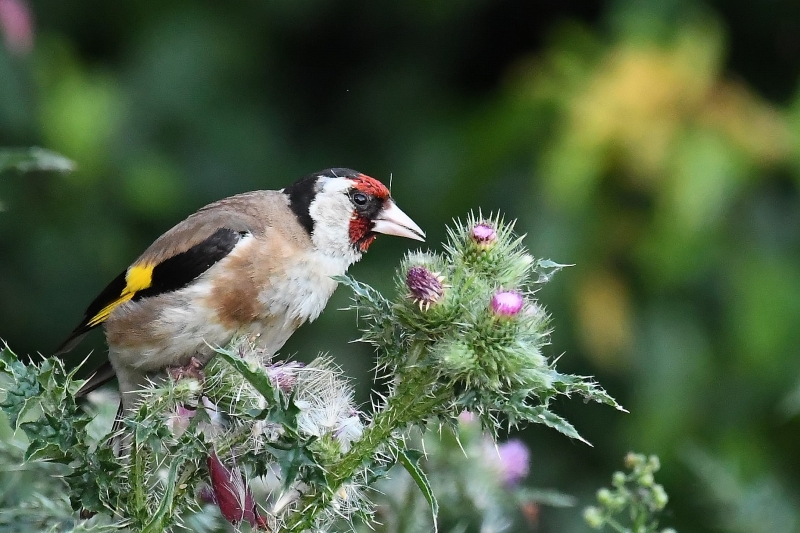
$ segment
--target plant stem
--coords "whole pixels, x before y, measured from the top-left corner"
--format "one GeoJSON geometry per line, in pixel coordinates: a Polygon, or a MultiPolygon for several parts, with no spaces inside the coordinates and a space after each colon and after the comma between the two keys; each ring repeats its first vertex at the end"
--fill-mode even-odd
{"type": "Polygon", "coordinates": [[[415,368],[408,371],[386,403],[383,409],[374,418],[361,437],[339,461],[328,468],[327,485],[324,491],[309,494],[302,498],[298,507],[301,511],[293,516],[286,525],[286,531],[297,533],[313,525],[315,519],[331,502],[342,485],[354,477],[376,454],[381,448],[394,445],[398,437],[394,433],[411,425],[420,423],[433,414],[450,393],[440,385],[436,384],[435,377],[423,369],[415,368]]]}
{"type": "Polygon", "coordinates": [[[146,502],[147,498],[143,491],[144,489],[144,470],[145,466],[141,451],[134,442],[127,444],[130,448],[130,456],[129,460],[131,465],[129,480],[130,486],[133,492],[133,514],[141,525],[146,522],[148,513],[146,502]]]}

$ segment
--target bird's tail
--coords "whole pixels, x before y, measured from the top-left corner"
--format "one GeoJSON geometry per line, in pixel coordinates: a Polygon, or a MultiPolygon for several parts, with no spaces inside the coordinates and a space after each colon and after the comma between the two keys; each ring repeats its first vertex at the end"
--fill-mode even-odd
{"type": "Polygon", "coordinates": [[[82,324],[71,333],[59,346],[55,351],[53,355],[60,357],[74,349],[83,339],[90,330],[94,328],[88,327],[82,324]]]}
{"type": "Polygon", "coordinates": [[[109,361],[106,361],[94,372],[77,392],[75,397],[82,397],[95,390],[115,377],[115,370],[109,361]]]}

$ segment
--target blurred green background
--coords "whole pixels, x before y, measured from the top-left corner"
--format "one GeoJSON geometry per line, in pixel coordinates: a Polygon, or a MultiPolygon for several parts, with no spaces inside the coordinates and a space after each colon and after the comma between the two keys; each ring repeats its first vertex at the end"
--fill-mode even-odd
{"type": "MultiPolygon", "coordinates": [[[[553,315],[552,355],[569,372],[595,375],[630,411],[630,415],[573,400],[558,406],[595,448],[535,426],[521,433],[533,451],[529,485],[553,487],[588,502],[630,449],[662,456],[661,479],[672,499],[666,525],[694,532],[800,532],[800,100],[796,92],[800,60],[800,4],[791,0],[642,1],[494,0],[375,2],[352,0],[192,1],[0,0],[0,146],[43,146],[76,161],[76,173],[2,174],[0,187],[0,334],[18,354],[49,353],[72,329],[93,297],[158,235],[202,205],[228,195],[255,188],[279,188],[312,171],[335,166],[348,166],[389,182],[400,206],[427,231],[432,248],[443,239],[445,224],[473,209],[500,210],[517,222],[533,254],[573,265],[538,293],[553,315]]],[[[305,359],[328,350],[360,384],[360,400],[368,402],[373,360],[369,348],[347,342],[357,337],[355,315],[335,310],[348,304],[348,294],[340,289],[319,321],[304,327],[282,351],[305,359]]],[[[384,291],[409,242],[382,237],[350,273],[384,291]]],[[[542,508],[532,529],[542,532],[585,532],[578,510],[542,508]]],[[[99,331],[74,356],[105,350],[99,331]]]]}

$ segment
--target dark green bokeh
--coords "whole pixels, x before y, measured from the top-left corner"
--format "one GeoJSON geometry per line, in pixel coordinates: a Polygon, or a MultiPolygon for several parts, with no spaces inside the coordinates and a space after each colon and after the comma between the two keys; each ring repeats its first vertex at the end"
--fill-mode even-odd
{"type": "MultiPolygon", "coordinates": [[[[444,224],[472,209],[499,210],[516,219],[533,253],[575,266],[560,273],[539,295],[555,318],[551,357],[563,354],[564,371],[595,375],[632,413],[567,401],[560,409],[594,445],[593,449],[537,427],[523,433],[534,453],[529,483],[575,494],[588,503],[629,449],[661,455],[673,526],[685,531],[795,531],[799,529],[800,363],[800,163],[797,150],[800,102],[794,96],[800,61],[800,9],[791,1],[759,2],[529,2],[525,0],[385,3],[323,0],[254,2],[67,2],[41,0],[30,5],[35,17],[33,49],[0,48],[0,146],[44,146],[77,162],[74,174],[2,174],[0,183],[0,334],[17,353],[49,353],[78,321],[87,303],[159,234],[202,205],[227,195],[255,188],[280,188],[308,172],[334,166],[349,166],[389,182],[400,206],[427,231],[432,248],[444,238],[444,224]]],[[[369,348],[348,342],[357,336],[354,314],[335,311],[347,304],[347,292],[340,289],[319,321],[303,328],[283,350],[305,359],[328,350],[360,384],[362,401],[368,399],[373,361],[369,348]]],[[[412,242],[381,237],[351,274],[383,291],[391,290],[392,271],[412,242]]],[[[539,531],[584,531],[578,510],[540,510],[539,531]]],[[[99,332],[83,344],[74,357],[105,349],[99,332]]]]}

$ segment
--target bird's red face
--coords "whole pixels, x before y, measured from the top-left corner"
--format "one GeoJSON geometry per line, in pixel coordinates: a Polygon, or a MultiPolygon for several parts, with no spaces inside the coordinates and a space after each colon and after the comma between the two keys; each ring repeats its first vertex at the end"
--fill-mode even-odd
{"type": "Polygon", "coordinates": [[[351,243],[361,252],[366,252],[369,247],[379,233],[402,236],[418,240],[424,240],[424,233],[409,217],[398,208],[390,196],[389,190],[379,181],[366,175],[360,173],[347,178],[353,183],[349,193],[353,208],[353,213],[349,225],[349,235],[351,243]]]}
{"type": "Polygon", "coordinates": [[[404,213],[397,206],[391,197],[388,189],[379,181],[355,170],[344,168],[331,168],[302,178],[282,191],[287,197],[289,207],[296,217],[298,222],[308,233],[317,249],[333,257],[345,258],[352,263],[358,260],[369,247],[379,233],[404,237],[424,241],[424,232],[404,213]]]}
{"type": "Polygon", "coordinates": [[[372,232],[373,220],[381,210],[385,201],[389,199],[389,190],[379,181],[362,173],[350,179],[354,184],[350,194],[350,198],[354,205],[353,215],[350,221],[349,230],[350,242],[362,252],[366,252],[369,247],[376,237],[376,233],[372,232]]]}

